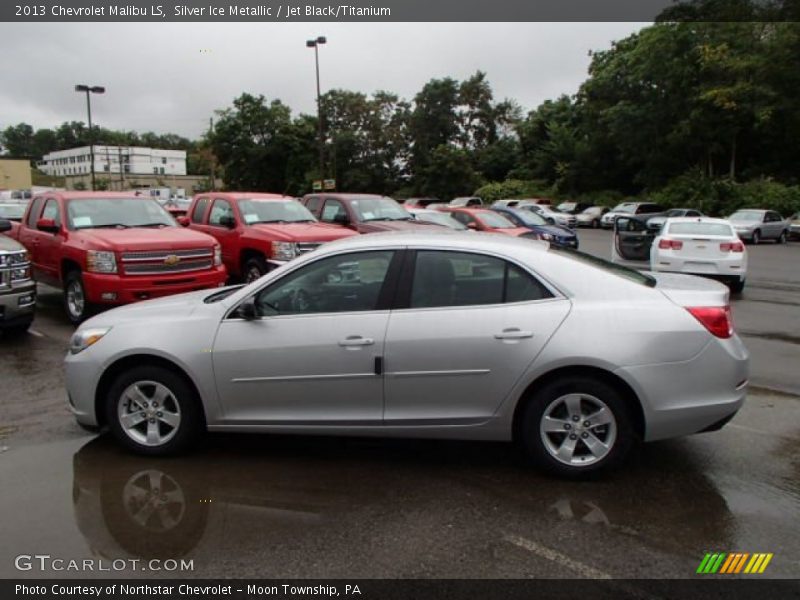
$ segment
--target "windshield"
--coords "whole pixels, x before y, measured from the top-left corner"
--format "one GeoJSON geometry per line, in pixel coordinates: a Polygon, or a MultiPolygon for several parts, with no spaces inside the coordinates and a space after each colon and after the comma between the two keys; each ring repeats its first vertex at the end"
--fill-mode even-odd
{"type": "Polygon", "coordinates": [[[15,220],[21,219],[24,214],[25,210],[25,206],[21,205],[9,204],[11,205],[0,205],[0,218],[15,220]]]}
{"type": "Polygon", "coordinates": [[[687,212],[683,209],[671,209],[666,212],[666,217],[678,217],[682,216],[687,212]]]}
{"type": "Polygon", "coordinates": [[[438,212],[419,212],[414,214],[417,220],[446,226],[447,227],[458,230],[465,230],[467,227],[447,214],[438,212]]]}
{"type": "Polygon", "coordinates": [[[246,224],[267,223],[282,223],[315,222],[316,220],[309,210],[296,200],[290,199],[283,200],[279,199],[263,199],[253,198],[251,199],[239,199],[238,204],[242,218],[246,224]]]}
{"type": "Polygon", "coordinates": [[[374,196],[376,197],[371,197],[359,198],[351,200],[351,205],[361,221],[383,221],[410,220],[414,217],[391,198],[374,196]]]}
{"type": "Polygon", "coordinates": [[[516,226],[509,220],[505,217],[497,213],[486,211],[480,213],[478,216],[483,223],[490,228],[503,229],[515,228],[516,226]]]}
{"type": "Polygon", "coordinates": [[[673,223],[669,225],[669,233],[679,235],[706,235],[732,237],[734,236],[731,226],[725,223],[691,222],[682,222],[680,223],[673,223]]]}
{"type": "Polygon", "coordinates": [[[750,210],[741,210],[743,211],[738,211],[731,215],[729,220],[733,221],[746,222],[761,222],[762,213],[758,211],[750,210]]]}
{"type": "Polygon", "coordinates": [[[154,200],[149,198],[87,198],[69,200],[67,204],[67,227],[72,230],[91,228],[177,226],[176,220],[154,200]]]}
{"type": "Polygon", "coordinates": [[[569,258],[592,266],[601,269],[639,284],[649,287],[656,287],[656,280],[652,277],[647,275],[637,270],[622,266],[568,247],[550,244],[549,251],[555,252],[569,258]]]}
{"type": "Polygon", "coordinates": [[[544,226],[548,225],[547,221],[542,217],[538,214],[534,212],[521,210],[516,210],[513,214],[519,218],[524,224],[529,225],[540,226],[544,226]]]}
{"type": "Polygon", "coordinates": [[[635,205],[627,203],[625,204],[620,204],[615,207],[611,212],[622,213],[633,213],[635,209],[635,205]]]}
{"type": "Polygon", "coordinates": [[[597,206],[593,206],[593,207],[586,208],[586,209],[582,211],[582,214],[589,215],[593,215],[598,214],[602,211],[602,207],[597,206]]]}
{"type": "Polygon", "coordinates": [[[578,204],[574,202],[565,202],[563,203],[562,203],[557,206],[557,210],[564,212],[568,212],[574,210],[578,204]]]}

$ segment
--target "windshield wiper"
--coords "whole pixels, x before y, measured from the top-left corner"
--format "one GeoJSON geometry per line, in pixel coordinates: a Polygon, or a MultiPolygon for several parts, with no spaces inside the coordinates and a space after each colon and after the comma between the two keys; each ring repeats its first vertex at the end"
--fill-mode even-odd
{"type": "Polygon", "coordinates": [[[129,227],[149,227],[164,226],[168,226],[167,224],[159,222],[160,223],[149,223],[132,225],[129,227]]]}
{"type": "Polygon", "coordinates": [[[388,217],[373,217],[375,218],[364,219],[363,222],[383,221],[387,221],[394,220],[388,217]]]}
{"type": "Polygon", "coordinates": [[[250,224],[262,224],[281,223],[287,223],[287,221],[283,219],[272,219],[270,220],[259,220],[251,222],[250,224]]]}
{"type": "Polygon", "coordinates": [[[125,224],[119,223],[108,223],[106,224],[101,224],[93,225],[82,227],[76,227],[76,229],[99,228],[128,228],[129,226],[125,224]]]}

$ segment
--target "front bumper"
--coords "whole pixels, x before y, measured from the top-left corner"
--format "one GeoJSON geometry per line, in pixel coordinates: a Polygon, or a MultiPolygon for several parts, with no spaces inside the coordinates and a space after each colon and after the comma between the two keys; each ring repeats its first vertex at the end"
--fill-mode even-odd
{"type": "Polygon", "coordinates": [[[102,365],[93,358],[93,349],[90,347],[77,354],[68,353],[64,361],[65,373],[65,385],[67,392],[67,400],[69,408],[79,423],[96,428],[99,424],[95,408],[95,394],[102,372],[102,365]]]}
{"type": "Polygon", "coordinates": [[[83,272],[83,280],[88,301],[92,303],[117,305],[126,304],[148,299],[218,287],[224,285],[227,278],[227,272],[224,265],[207,270],[170,275],[144,276],[121,276],[117,274],[103,274],[83,272]]]}
{"type": "Polygon", "coordinates": [[[0,288],[0,328],[14,327],[28,323],[33,319],[36,300],[36,285],[34,281],[30,280],[22,283],[13,285],[9,288],[0,288]]]}

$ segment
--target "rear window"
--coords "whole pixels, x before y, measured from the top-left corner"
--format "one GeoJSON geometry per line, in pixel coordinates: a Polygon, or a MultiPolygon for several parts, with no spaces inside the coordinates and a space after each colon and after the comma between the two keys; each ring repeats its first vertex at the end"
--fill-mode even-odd
{"type": "Polygon", "coordinates": [[[678,235],[701,235],[724,236],[731,237],[734,235],[730,225],[723,223],[691,222],[683,222],[681,223],[670,223],[668,233],[678,235]]]}
{"type": "Polygon", "coordinates": [[[656,280],[652,277],[647,275],[637,270],[615,264],[609,261],[566,247],[550,244],[549,251],[553,252],[574,260],[600,269],[642,285],[649,287],[656,287],[656,280]]]}

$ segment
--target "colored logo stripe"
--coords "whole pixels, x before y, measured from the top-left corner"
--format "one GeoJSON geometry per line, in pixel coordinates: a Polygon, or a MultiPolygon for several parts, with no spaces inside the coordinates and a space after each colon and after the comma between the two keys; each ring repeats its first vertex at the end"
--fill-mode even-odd
{"type": "Polygon", "coordinates": [[[707,553],[704,557],[697,569],[696,573],[701,574],[737,574],[743,572],[747,574],[760,574],[764,572],[767,566],[773,557],[773,553],[756,553],[752,554],[748,553],[737,552],[735,553],[707,553]]]}

